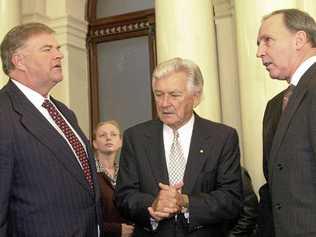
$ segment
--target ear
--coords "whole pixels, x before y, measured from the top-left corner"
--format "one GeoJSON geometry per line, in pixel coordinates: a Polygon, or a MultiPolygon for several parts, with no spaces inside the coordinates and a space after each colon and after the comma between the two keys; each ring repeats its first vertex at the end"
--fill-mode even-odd
{"type": "Polygon", "coordinates": [[[15,68],[20,70],[25,71],[24,56],[21,54],[16,53],[14,54],[13,55],[11,59],[12,64],[16,67],[15,68]]]}
{"type": "Polygon", "coordinates": [[[95,140],[93,140],[93,147],[96,151],[98,148],[97,144],[95,140]]]}
{"type": "Polygon", "coordinates": [[[200,104],[201,98],[201,93],[197,92],[193,95],[193,108],[195,108],[200,104]]]}
{"type": "Polygon", "coordinates": [[[299,31],[295,33],[295,41],[296,49],[298,50],[302,48],[307,42],[308,44],[308,39],[307,35],[305,31],[299,31]]]}
{"type": "Polygon", "coordinates": [[[122,146],[122,141],[123,141],[121,136],[120,135],[119,142],[119,148],[123,147],[122,146]]]}

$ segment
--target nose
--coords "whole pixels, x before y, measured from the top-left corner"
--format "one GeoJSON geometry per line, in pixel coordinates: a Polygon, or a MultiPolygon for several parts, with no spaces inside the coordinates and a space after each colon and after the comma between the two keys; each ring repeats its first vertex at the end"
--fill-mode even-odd
{"type": "Polygon", "coordinates": [[[168,95],[164,95],[162,99],[161,98],[160,106],[164,107],[168,107],[170,104],[170,100],[168,95]]]}
{"type": "Polygon", "coordinates": [[[55,58],[62,59],[64,58],[64,55],[59,48],[55,50],[55,58]]]}
{"type": "Polygon", "coordinates": [[[258,58],[262,58],[265,54],[265,48],[264,44],[260,43],[259,42],[256,54],[257,59],[258,58]]]}

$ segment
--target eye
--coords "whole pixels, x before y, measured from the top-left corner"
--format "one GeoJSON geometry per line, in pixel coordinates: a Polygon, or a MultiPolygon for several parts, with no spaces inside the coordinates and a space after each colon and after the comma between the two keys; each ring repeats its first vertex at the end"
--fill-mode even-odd
{"type": "Polygon", "coordinates": [[[171,96],[172,97],[174,98],[181,97],[181,94],[177,93],[172,93],[170,94],[171,96]]]}
{"type": "Polygon", "coordinates": [[[263,38],[263,40],[264,44],[269,46],[273,41],[274,40],[270,37],[267,37],[263,38]]]}
{"type": "Polygon", "coordinates": [[[44,47],[42,49],[43,52],[50,52],[52,48],[48,46],[44,47]]]}
{"type": "Polygon", "coordinates": [[[163,94],[159,92],[155,92],[154,95],[156,97],[161,97],[162,95],[163,94]]]}

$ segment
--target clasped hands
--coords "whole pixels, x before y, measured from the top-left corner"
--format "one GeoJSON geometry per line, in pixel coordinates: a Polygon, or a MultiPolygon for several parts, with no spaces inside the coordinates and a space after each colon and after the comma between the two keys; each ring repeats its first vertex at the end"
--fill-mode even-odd
{"type": "Polygon", "coordinates": [[[148,207],[148,210],[152,218],[156,220],[156,221],[160,221],[164,219],[169,218],[177,214],[178,213],[180,213],[184,205],[185,200],[184,199],[183,194],[181,194],[181,189],[184,183],[180,183],[175,185],[167,185],[160,183],[159,184],[160,190],[157,196],[150,207],[148,207]]]}

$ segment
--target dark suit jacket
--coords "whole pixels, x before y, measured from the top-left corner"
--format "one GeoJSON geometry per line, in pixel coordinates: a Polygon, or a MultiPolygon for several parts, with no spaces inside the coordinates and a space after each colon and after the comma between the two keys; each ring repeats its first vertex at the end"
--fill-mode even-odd
{"type": "Polygon", "coordinates": [[[287,237],[301,236],[308,237],[316,236],[316,224],[315,220],[316,214],[316,64],[314,64],[301,78],[290,99],[286,109],[282,114],[277,127],[272,144],[268,162],[268,181],[272,198],[272,206],[276,237],[287,237]]]}
{"type": "MultiPolygon", "coordinates": [[[[268,102],[265,112],[263,120],[263,170],[266,180],[268,180],[268,163],[273,140],[276,131],[282,112],[282,101],[284,96],[285,90],[284,90],[268,102]]],[[[275,237],[274,230],[272,208],[272,204],[270,190],[268,183],[265,183],[259,190],[260,201],[259,202],[258,215],[257,237],[275,237]]]]}
{"type": "Polygon", "coordinates": [[[242,176],[243,198],[243,205],[242,209],[238,218],[228,225],[226,231],[228,230],[227,237],[250,237],[254,236],[256,226],[256,222],[258,213],[258,200],[253,188],[250,176],[246,169],[242,167],[241,178],[242,176]]]}
{"type": "MultiPolygon", "coordinates": [[[[184,176],[184,185],[182,192],[189,195],[189,225],[182,215],[178,215],[177,222],[174,217],[160,222],[154,236],[164,237],[175,236],[176,231],[178,236],[222,236],[221,227],[222,223],[239,215],[241,204],[241,179],[238,140],[236,131],[226,126],[203,119],[195,114],[195,120],[188,159],[184,176]]],[[[123,215],[136,224],[135,231],[135,236],[152,236],[150,218],[147,208],[151,205],[159,191],[158,182],[169,184],[163,141],[163,124],[156,120],[137,125],[127,130],[124,135],[120,164],[115,196],[116,202],[123,215]]]]}
{"type": "MultiPolygon", "coordinates": [[[[78,237],[97,236],[97,230],[98,220],[101,220],[99,205],[99,186],[94,186],[95,193],[90,189],[80,166],[68,144],[15,85],[10,81],[0,92],[0,236],[18,236],[41,237],[74,236],[78,237]]],[[[86,144],[94,185],[97,181],[95,163],[87,140],[78,125],[74,114],[60,102],[52,100],[86,144]]]]}

